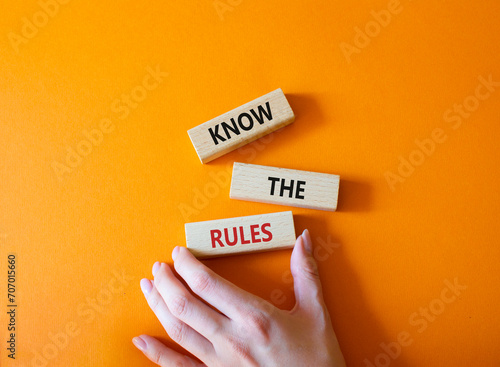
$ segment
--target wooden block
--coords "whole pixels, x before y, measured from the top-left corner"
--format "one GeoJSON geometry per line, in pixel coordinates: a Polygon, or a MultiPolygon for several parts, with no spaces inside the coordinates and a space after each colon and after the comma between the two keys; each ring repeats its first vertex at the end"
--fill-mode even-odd
{"type": "Polygon", "coordinates": [[[234,162],[230,193],[230,198],[242,200],[284,205],[323,210],[335,211],[337,207],[339,184],[339,176],[331,174],[320,173],[272,167],[240,163],[234,162]]]}
{"type": "Polygon", "coordinates": [[[192,223],[186,223],[185,227],[187,247],[196,257],[201,258],[267,251],[290,248],[295,245],[295,232],[292,211],[249,216],[192,223]]]}
{"type": "Polygon", "coordinates": [[[187,131],[189,136],[202,163],[206,163],[234,150],[261,137],[292,123],[295,118],[294,114],[284,94],[280,88],[256,99],[187,131]]]}

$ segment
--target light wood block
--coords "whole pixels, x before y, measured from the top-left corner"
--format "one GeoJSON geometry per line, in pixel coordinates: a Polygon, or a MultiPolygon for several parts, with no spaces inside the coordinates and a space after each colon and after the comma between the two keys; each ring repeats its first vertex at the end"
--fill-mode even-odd
{"type": "Polygon", "coordinates": [[[295,232],[292,211],[232,218],[191,223],[186,223],[185,227],[187,247],[196,257],[201,258],[232,255],[254,252],[259,252],[291,248],[295,245],[295,232]]]}
{"type": "Polygon", "coordinates": [[[294,121],[295,117],[293,112],[282,90],[278,89],[219,116],[196,127],[188,130],[188,134],[202,163],[206,163],[234,150],[261,137],[288,125],[294,121]]]}
{"type": "Polygon", "coordinates": [[[337,175],[272,167],[247,164],[235,162],[233,166],[232,180],[230,191],[230,198],[242,200],[284,205],[323,210],[335,211],[337,207],[340,177],[337,175]]]}

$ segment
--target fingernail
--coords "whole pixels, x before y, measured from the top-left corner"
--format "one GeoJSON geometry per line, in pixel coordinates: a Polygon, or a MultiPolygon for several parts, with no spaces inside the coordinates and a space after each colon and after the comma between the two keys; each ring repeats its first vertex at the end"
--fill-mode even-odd
{"type": "Polygon", "coordinates": [[[307,252],[310,254],[312,253],[312,244],[309,232],[306,228],[301,235],[303,239],[304,246],[307,252]]]}
{"type": "Polygon", "coordinates": [[[147,345],[145,341],[140,337],[134,337],[132,340],[133,343],[139,350],[144,351],[147,349],[147,345]]]}
{"type": "Polygon", "coordinates": [[[152,285],[150,280],[145,278],[143,279],[141,279],[140,284],[141,289],[146,296],[150,293],[153,286],[152,285]]]}
{"type": "Polygon", "coordinates": [[[160,267],[161,263],[160,265],[160,262],[156,261],[158,262],[155,262],[153,266],[152,271],[153,276],[155,276],[156,273],[160,267]]]}
{"type": "Polygon", "coordinates": [[[175,260],[179,252],[179,248],[180,247],[176,246],[173,251],[172,254],[172,258],[175,262],[175,260]]]}

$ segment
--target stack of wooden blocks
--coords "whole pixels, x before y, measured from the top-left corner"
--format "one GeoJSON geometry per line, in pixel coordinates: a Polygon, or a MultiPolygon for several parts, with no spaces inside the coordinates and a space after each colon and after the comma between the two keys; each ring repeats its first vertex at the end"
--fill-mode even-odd
{"type": "MultiPolygon", "coordinates": [[[[230,193],[230,198],[235,199],[322,210],[335,211],[337,207],[339,184],[339,175],[239,163],[234,162],[230,193]]],[[[295,232],[292,211],[274,213],[185,224],[187,246],[196,257],[201,258],[291,248],[295,242],[295,232]]],[[[202,124],[188,131],[189,136],[202,163],[206,163],[292,123],[296,118],[282,90],[278,89],[202,124]]]]}

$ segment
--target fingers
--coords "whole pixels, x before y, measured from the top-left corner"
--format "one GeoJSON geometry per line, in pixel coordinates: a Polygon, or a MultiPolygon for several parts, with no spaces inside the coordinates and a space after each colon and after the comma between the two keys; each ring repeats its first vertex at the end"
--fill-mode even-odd
{"type": "Polygon", "coordinates": [[[229,318],[239,321],[244,321],[249,313],[263,312],[275,308],[270,303],[243,290],[216,274],[204,265],[198,260],[184,247],[176,247],[172,254],[175,269],[180,276],[184,279],[194,293],[216,308],[229,318]]]}
{"type": "Polygon", "coordinates": [[[195,330],[200,334],[212,342],[218,335],[220,330],[224,330],[225,325],[229,320],[223,315],[208,306],[192,295],[172,272],[168,264],[162,263],[156,270],[154,278],[155,287],[165,302],[171,314],[195,330]]]}
{"type": "Polygon", "coordinates": [[[154,286],[151,280],[147,279],[141,279],[141,287],[150,307],[155,314],[167,333],[173,341],[179,344],[194,355],[203,360],[205,360],[211,356],[214,352],[212,344],[205,338],[189,326],[172,315],[160,294],[154,286]]]}
{"type": "Polygon", "coordinates": [[[162,367],[195,367],[204,366],[204,365],[187,356],[181,354],[167,347],[162,343],[156,339],[147,335],[142,335],[132,339],[133,344],[144,353],[144,355],[154,363],[162,367]]]}
{"type": "Polygon", "coordinates": [[[307,228],[297,239],[292,253],[291,262],[291,271],[294,281],[294,290],[297,304],[296,308],[312,311],[318,311],[318,305],[323,305],[323,300],[322,289],[316,262],[312,254],[312,242],[307,228]]]}

